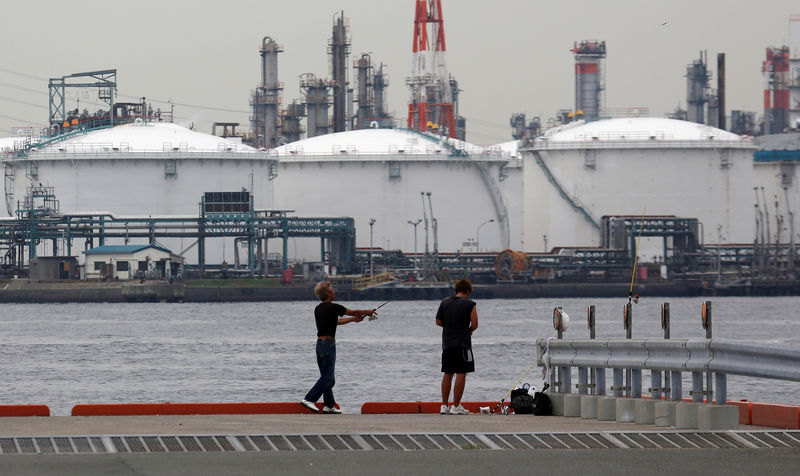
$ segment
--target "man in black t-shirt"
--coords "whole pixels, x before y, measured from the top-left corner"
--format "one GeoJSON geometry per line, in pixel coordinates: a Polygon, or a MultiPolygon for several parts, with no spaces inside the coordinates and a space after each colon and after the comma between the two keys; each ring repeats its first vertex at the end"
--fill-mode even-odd
{"type": "Polygon", "coordinates": [[[469,299],[472,289],[470,281],[466,279],[461,279],[455,283],[455,296],[444,299],[440,304],[436,317],[436,324],[442,327],[442,365],[441,370],[444,374],[441,385],[442,399],[441,414],[470,414],[461,404],[461,400],[465,386],[466,374],[474,371],[474,362],[471,344],[471,335],[478,327],[478,319],[475,302],[469,299]],[[453,406],[448,408],[450,391],[454,374],[455,376],[455,385],[453,389],[453,406]]]}
{"type": "Polygon", "coordinates": [[[361,322],[365,316],[370,316],[374,314],[374,310],[351,310],[339,304],[332,302],[335,296],[333,288],[330,282],[324,281],[317,284],[315,288],[315,293],[322,302],[315,308],[314,312],[317,330],[316,354],[320,377],[301,402],[301,404],[316,413],[320,411],[315,404],[322,395],[324,404],[323,413],[338,414],[342,411],[337,408],[332,389],[335,383],[334,373],[336,357],[335,336],[337,326],[353,322],[361,322]],[[343,315],[353,316],[344,318],[343,319],[343,315]]]}

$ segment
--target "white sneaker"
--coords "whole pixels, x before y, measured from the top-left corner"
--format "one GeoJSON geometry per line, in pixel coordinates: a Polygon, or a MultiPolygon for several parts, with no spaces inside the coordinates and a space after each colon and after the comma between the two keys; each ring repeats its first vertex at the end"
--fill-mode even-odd
{"type": "Polygon", "coordinates": [[[319,411],[318,407],[314,403],[304,399],[300,401],[301,405],[302,405],[315,413],[318,413],[319,411]]]}
{"type": "Polygon", "coordinates": [[[450,407],[449,412],[452,415],[467,415],[471,413],[461,405],[460,404],[457,406],[453,405],[455,406],[450,407]]]}
{"type": "Polygon", "coordinates": [[[322,412],[326,414],[342,414],[341,410],[335,407],[330,407],[324,406],[322,412]]]}
{"type": "Polygon", "coordinates": [[[448,405],[443,404],[442,406],[441,404],[440,414],[447,414],[449,413],[449,409],[448,405]]]}

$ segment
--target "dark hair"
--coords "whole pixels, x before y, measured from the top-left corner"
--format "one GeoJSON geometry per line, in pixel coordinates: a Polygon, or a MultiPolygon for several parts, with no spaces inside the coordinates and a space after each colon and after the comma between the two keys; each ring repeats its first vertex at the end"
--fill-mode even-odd
{"type": "Polygon", "coordinates": [[[472,290],[472,285],[468,279],[459,279],[455,284],[455,293],[471,294],[472,290]]]}

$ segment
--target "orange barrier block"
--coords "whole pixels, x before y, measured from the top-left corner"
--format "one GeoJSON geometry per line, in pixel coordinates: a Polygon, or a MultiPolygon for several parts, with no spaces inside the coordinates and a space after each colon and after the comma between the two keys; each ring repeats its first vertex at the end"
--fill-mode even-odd
{"type": "Polygon", "coordinates": [[[791,405],[784,405],[753,402],[751,404],[751,417],[752,425],[789,429],[800,429],[800,407],[791,405]]]}
{"type": "Polygon", "coordinates": [[[0,405],[0,417],[19,417],[42,416],[50,416],[50,409],[45,405],[0,405]]]}
{"type": "MultiPolygon", "coordinates": [[[[421,402],[367,402],[362,405],[361,410],[361,414],[418,414],[416,413],[437,414],[440,412],[441,402],[421,402]]],[[[462,402],[463,406],[472,413],[480,413],[480,407],[489,407],[491,411],[497,405],[497,401],[488,402],[486,401],[480,401],[476,402],[462,402]]]]}
{"type": "MultiPolygon", "coordinates": [[[[233,414],[312,414],[312,411],[304,407],[298,402],[270,402],[268,403],[142,403],[120,404],[83,404],[75,405],[72,410],[72,416],[121,416],[144,415],[210,415],[233,414]]],[[[322,404],[318,402],[317,407],[322,410],[322,404]]]]}

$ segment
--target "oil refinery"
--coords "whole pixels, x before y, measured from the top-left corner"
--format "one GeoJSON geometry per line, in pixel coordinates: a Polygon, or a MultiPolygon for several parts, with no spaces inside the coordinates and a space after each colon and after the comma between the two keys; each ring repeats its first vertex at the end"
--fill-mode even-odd
{"type": "Polygon", "coordinates": [[[119,79],[114,69],[65,75],[49,80],[49,127],[43,130],[20,129],[18,135],[0,140],[4,178],[4,216],[0,221],[0,250],[4,275],[22,275],[36,257],[75,256],[83,264],[85,251],[109,244],[150,243],[184,257],[187,269],[228,270],[246,276],[268,276],[294,267],[311,276],[347,273],[372,276],[385,273],[400,281],[443,266],[490,282],[618,277],[633,262],[639,243],[632,238],[645,230],[645,244],[639,254],[662,276],[715,276],[719,285],[726,273],[739,283],[756,275],[796,279],[794,211],[800,204],[797,170],[800,150],[800,16],[789,19],[789,46],[768,49],[762,68],[765,80],[763,116],[740,110],[725,111],[725,53],[718,54],[715,89],[706,51],[688,65],[686,106],[665,117],[650,117],[646,108],[611,108],[605,103],[605,58],[614,51],[601,40],[577,40],[571,49],[575,60],[575,104],[546,119],[513,113],[510,142],[480,146],[466,140],[466,121],[459,111],[459,83],[447,67],[442,0],[415,0],[407,115],[398,121],[387,109],[389,80],[385,65],[366,52],[351,58],[350,23],[343,11],[335,14],[328,49],[331,77],[308,72],[298,79],[299,98],[284,99],[286,87],[279,75],[279,58],[285,47],[267,34],[257,46],[261,75],[249,95],[250,125],[218,121],[209,135],[173,123],[171,112],[154,109],[144,98],[134,103],[115,102],[119,79]],[[73,89],[91,90],[107,107],[97,112],[66,110],[66,92],[73,89]]]}

